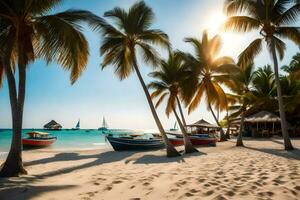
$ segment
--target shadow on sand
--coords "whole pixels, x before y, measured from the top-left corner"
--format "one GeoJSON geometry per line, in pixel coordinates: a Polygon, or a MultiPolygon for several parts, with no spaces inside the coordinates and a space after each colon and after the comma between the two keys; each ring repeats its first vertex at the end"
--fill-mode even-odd
{"type": "Polygon", "coordinates": [[[52,186],[39,186],[25,185],[21,185],[14,187],[8,187],[4,182],[4,189],[0,190],[0,194],[1,200],[21,199],[30,199],[37,196],[42,194],[59,190],[63,190],[72,188],[77,186],[72,185],[52,186]]]}
{"type": "Polygon", "coordinates": [[[184,162],[186,161],[184,159],[189,157],[196,156],[205,155],[205,153],[199,152],[194,152],[196,153],[186,154],[181,155],[183,156],[176,157],[172,157],[168,158],[164,155],[161,155],[147,154],[137,158],[137,159],[126,160],[126,163],[133,162],[133,164],[150,164],[167,163],[175,162],[179,163],[184,162]]]}

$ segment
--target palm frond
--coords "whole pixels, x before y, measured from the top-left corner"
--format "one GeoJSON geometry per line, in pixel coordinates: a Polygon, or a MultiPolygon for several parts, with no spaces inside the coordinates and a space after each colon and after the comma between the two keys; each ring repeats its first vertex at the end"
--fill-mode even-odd
{"type": "MultiPolygon", "coordinates": [[[[298,2],[296,3],[288,9],[284,11],[276,21],[276,24],[284,25],[287,24],[295,23],[297,20],[300,14],[300,3],[298,2]]],[[[292,3],[289,1],[285,0],[285,3],[292,3]]]]}
{"type": "Polygon", "coordinates": [[[139,42],[138,45],[140,48],[142,53],[142,57],[145,63],[150,63],[152,67],[157,67],[158,63],[159,65],[160,60],[159,53],[151,46],[146,43],[139,42]]]}
{"type": "Polygon", "coordinates": [[[294,43],[300,47],[300,27],[278,27],[275,33],[275,35],[276,35],[282,38],[289,39],[294,42],[294,43]]]}
{"type": "Polygon", "coordinates": [[[239,55],[239,59],[238,64],[240,66],[245,66],[250,64],[254,62],[253,61],[256,55],[257,55],[261,52],[262,48],[262,44],[263,40],[262,38],[258,38],[251,42],[249,46],[239,55]]]}
{"type": "Polygon", "coordinates": [[[87,62],[89,53],[88,44],[84,36],[81,32],[81,27],[78,23],[78,19],[81,21],[82,18],[78,17],[78,13],[74,10],[74,18],[72,18],[72,12],[68,10],[65,14],[64,12],[52,15],[44,16],[37,18],[34,24],[34,26],[36,33],[36,44],[34,44],[36,49],[36,53],[38,57],[42,57],[48,62],[55,61],[59,63],[67,70],[71,70],[71,83],[73,84],[81,74],[86,67],[87,62]]]}
{"type": "Polygon", "coordinates": [[[158,108],[159,106],[163,101],[168,94],[167,92],[166,92],[162,94],[158,100],[155,105],[155,108],[158,108]]]}
{"type": "Polygon", "coordinates": [[[233,17],[229,17],[225,23],[223,24],[225,30],[231,30],[239,32],[249,32],[253,30],[259,29],[261,24],[259,20],[246,16],[231,16],[233,17]]]}
{"type": "Polygon", "coordinates": [[[224,9],[227,15],[231,15],[243,13],[254,14],[256,13],[255,4],[255,2],[254,1],[242,0],[225,0],[224,5],[224,9]]]}
{"type": "Polygon", "coordinates": [[[62,0],[26,0],[25,2],[24,0],[24,5],[23,9],[25,13],[30,13],[33,15],[39,14],[37,15],[39,15],[50,11],[62,3],[62,0]]]}
{"type": "Polygon", "coordinates": [[[157,45],[160,45],[169,49],[171,45],[170,44],[169,39],[167,34],[162,31],[158,29],[152,29],[150,30],[146,30],[141,33],[139,37],[139,39],[145,42],[157,45]]]}
{"type": "Polygon", "coordinates": [[[205,86],[202,81],[199,86],[198,85],[197,90],[194,97],[191,102],[189,106],[188,107],[188,113],[190,113],[196,109],[199,104],[202,97],[205,91],[205,86]]]}

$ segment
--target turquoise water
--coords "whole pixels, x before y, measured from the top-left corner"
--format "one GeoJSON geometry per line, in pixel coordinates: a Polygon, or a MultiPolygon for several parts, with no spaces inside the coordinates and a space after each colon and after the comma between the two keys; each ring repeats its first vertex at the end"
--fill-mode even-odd
{"type": "MultiPolygon", "coordinates": [[[[90,149],[101,148],[105,147],[108,143],[105,139],[105,135],[100,132],[101,131],[95,130],[68,130],[52,131],[48,131],[35,129],[35,131],[42,131],[50,133],[52,135],[57,137],[57,141],[52,145],[45,149],[53,149],[57,150],[62,149],[90,149]]],[[[5,129],[0,129],[0,153],[8,152],[11,143],[11,139],[12,135],[11,130],[5,129]]],[[[128,130],[111,130],[110,134],[129,134],[135,132],[128,130]]],[[[27,137],[25,133],[32,131],[32,129],[26,129],[22,131],[23,137],[27,137]]]]}

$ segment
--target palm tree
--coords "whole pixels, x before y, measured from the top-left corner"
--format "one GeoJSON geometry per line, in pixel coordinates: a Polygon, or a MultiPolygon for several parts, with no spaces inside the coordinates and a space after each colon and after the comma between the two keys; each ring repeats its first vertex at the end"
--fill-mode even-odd
{"type": "Polygon", "coordinates": [[[143,1],[135,3],[128,11],[121,8],[117,7],[105,13],[104,16],[113,20],[114,25],[106,24],[103,28],[103,36],[104,38],[102,42],[100,51],[104,58],[102,65],[102,69],[111,64],[115,67],[115,72],[120,79],[122,80],[128,77],[131,73],[135,71],[141,84],[157,126],[162,136],[165,143],[168,157],[180,155],[168,139],[157,114],[150,95],[139,69],[137,61],[137,50],[141,53],[143,60],[147,63],[157,66],[160,60],[157,52],[152,45],[155,44],[169,48],[169,43],[168,36],[160,30],[156,29],[149,29],[153,22],[154,16],[152,9],[147,6],[143,1]]]}
{"type": "Polygon", "coordinates": [[[26,83],[26,70],[29,63],[33,62],[37,58],[43,58],[48,62],[56,61],[63,66],[64,69],[71,71],[71,83],[73,84],[81,74],[86,66],[88,55],[88,45],[84,36],[81,32],[81,27],[78,23],[84,20],[88,21],[92,27],[96,29],[102,20],[91,13],[86,11],[76,10],[70,10],[55,14],[48,14],[46,13],[62,1],[58,0],[0,0],[0,45],[2,49],[0,53],[1,62],[0,72],[1,76],[6,75],[8,83],[12,117],[12,128],[13,136],[10,150],[7,158],[1,170],[0,175],[6,177],[19,175],[21,173],[26,173],[22,163],[22,151],[21,136],[26,83]],[[18,74],[18,83],[15,74],[17,70],[18,74]]]}
{"type": "Polygon", "coordinates": [[[244,146],[242,138],[242,136],[244,129],[244,123],[245,113],[252,102],[251,103],[252,96],[253,98],[252,92],[250,87],[253,82],[255,76],[254,67],[254,66],[255,65],[251,64],[244,67],[240,67],[239,73],[234,74],[231,78],[230,82],[226,84],[228,87],[234,94],[227,94],[227,98],[229,103],[234,105],[228,107],[230,108],[229,109],[236,111],[230,115],[235,116],[236,116],[240,115],[241,117],[239,134],[237,138],[237,141],[236,146],[244,146]]]}
{"type": "Polygon", "coordinates": [[[257,38],[241,53],[239,57],[243,65],[246,65],[253,62],[254,57],[261,52],[263,41],[265,41],[273,60],[274,65],[275,79],[277,87],[277,96],[279,107],[281,121],[281,125],[285,148],[287,150],[292,150],[293,147],[288,134],[287,129],[286,117],[285,114],[279,75],[277,54],[280,59],[283,59],[286,46],[284,42],[279,38],[288,39],[300,46],[300,34],[299,27],[287,25],[295,23],[300,12],[300,1],[272,0],[225,0],[225,8],[227,13],[230,17],[224,25],[226,29],[232,29],[239,32],[249,32],[254,30],[258,30],[261,37],[257,38]]]}
{"type": "Polygon", "coordinates": [[[294,78],[299,78],[300,76],[300,53],[297,53],[297,54],[293,56],[292,60],[289,65],[286,65],[282,67],[282,70],[289,74],[290,75],[296,77],[294,78]]]}
{"type": "Polygon", "coordinates": [[[186,129],[183,123],[184,118],[179,98],[181,88],[180,87],[181,82],[185,81],[187,77],[187,69],[185,66],[183,61],[179,55],[175,53],[170,53],[168,60],[163,60],[161,61],[159,70],[156,71],[149,74],[149,75],[157,80],[151,82],[148,86],[150,89],[154,89],[154,91],[151,95],[152,98],[160,97],[155,106],[157,108],[165,98],[168,98],[167,103],[166,109],[165,111],[167,116],[169,116],[172,111],[174,113],[184,138],[185,153],[191,153],[199,151],[195,148],[194,148],[186,131],[186,129]],[[176,110],[177,105],[182,116],[181,120],[176,110]]]}
{"type": "MultiPolygon", "coordinates": [[[[218,110],[223,111],[227,109],[227,101],[225,93],[219,83],[224,83],[229,80],[230,76],[229,72],[231,73],[235,71],[236,67],[232,58],[226,56],[217,58],[219,52],[221,47],[221,41],[219,36],[217,35],[210,40],[206,31],[205,30],[202,36],[202,41],[195,38],[186,38],[185,41],[192,44],[195,52],[195,56],[191,54],[187,53],[183,53],[183,57],[185,57],[186,64],[190,66],[192,72],[189,81],[194,83],[194,87],[187,87],[187,91],[191,90],[194,92],[189,92],[190,94],[186,95],[185,90],[184,93],[185,101],[190,102],[188,110],[190,114],[190,112],[196,109],[200,102],[202,97],[205,95],[205,99],[208,106],[208,108],[211,112],[217,124],[221,127],[217,117],[214,112],[213,107],[214,107],[218,110]],[[191,99],[190,95],[191,93],[193,97],[191,99]]],[[[226,138],[223,130],[221,128],[221,140],[226,140],[226,138]]]]}

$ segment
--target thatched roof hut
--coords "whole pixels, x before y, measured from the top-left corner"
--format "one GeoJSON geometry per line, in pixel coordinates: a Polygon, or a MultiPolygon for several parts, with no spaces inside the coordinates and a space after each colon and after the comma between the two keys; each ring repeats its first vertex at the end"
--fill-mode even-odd
{"type": "Polygon", "coordinates": [[[266,111],[262,111],[252,115],[245,118],[245,122],[253,123],[270,122],[280,122],[280,117],[279,117],[276,115],[270,112],[266,111]]]}
{"type": "Polygon", "coordinates": [[[57,130],[61,129],[63,127],[61,125],[54,120],[51,120],[50,122],[44,125],[44,129],[57,130]]]}
{"type": "Polygon", "coordinates": [[[188,127],[192,127],[207,128],[221,128],[217,125],[215,125],[208,122],[203,119],[200,120],[192,124],[186,126],[188,127]]]}

